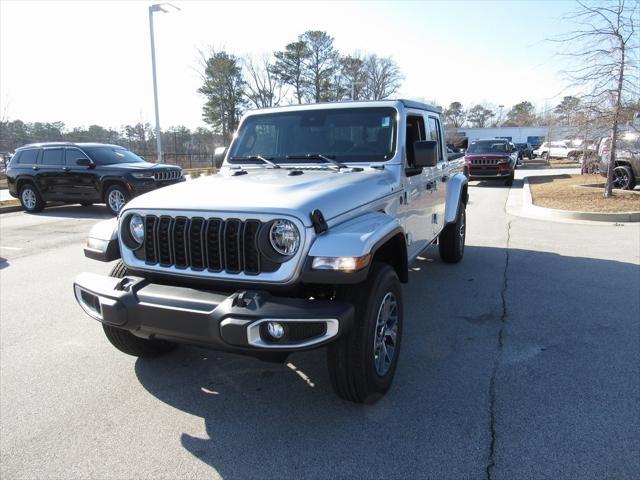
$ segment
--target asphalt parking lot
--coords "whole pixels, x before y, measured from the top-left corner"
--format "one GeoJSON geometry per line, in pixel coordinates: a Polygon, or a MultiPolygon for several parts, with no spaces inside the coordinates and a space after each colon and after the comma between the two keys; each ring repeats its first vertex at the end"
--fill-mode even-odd
{"type": "Polygon", "coordinates": [[[487,182],[474,182],[470,192],[467,246],[463,262],[455,266],[443,264],[432,247],[413,266],[409,285],[404,286],[405,330],[400,363],[391,393],[373,406],[354,405],[336,398],[330,387],[323,350],[293,355],[286,366],[187,346],[156,360],[138,360],[116,351],[106,340],[98,323],[88,318],[75,303],[71,289],[74,277],[82,270],[106,274],[111,266],[83,258],[81,243],[93,223],[108,216],[103,206],[50,208],[39,214],[11,213],[0,215],[0,478],[434,478],[441,479],[640,478],[640,224],[568,223],[535,220],[505,213],[509,194],[517,195],[522,183],[516,181],[512,189],[487,182]]]}

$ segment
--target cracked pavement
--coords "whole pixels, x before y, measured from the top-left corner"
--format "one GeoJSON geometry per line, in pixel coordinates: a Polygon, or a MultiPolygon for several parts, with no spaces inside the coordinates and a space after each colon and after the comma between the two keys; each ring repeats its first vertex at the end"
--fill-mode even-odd
{"type": "Polygon", "coordinates": [[[106,274],[111,266],[83,258],[81,244],[84,234],[104,213],[102,208],[59,207],[34,217],[20,212],[1,215],[0,221],[0,256],[8,260],[0,265],[0,478],[280,478],[585,479],[640,478],[640,226],[552,222],[509,216],[503,211],[510,189],[495,184],[474,182],[467,218],[467,248],[462,263],[451,266],[438,261],[437,248],[430,248],[412,267],[410,283],[404,287],[405,327],[400,363],[392,391],[374,406],[355,406],[334,397],[326,371],[324,350],[291,355],[288,365],[267,364],[253,359],[184,347],[161,359],[142,361],[120,354],[107,343],[98,324],[83,315],[70,292],[73,279],[80,270],[106,274]]]}

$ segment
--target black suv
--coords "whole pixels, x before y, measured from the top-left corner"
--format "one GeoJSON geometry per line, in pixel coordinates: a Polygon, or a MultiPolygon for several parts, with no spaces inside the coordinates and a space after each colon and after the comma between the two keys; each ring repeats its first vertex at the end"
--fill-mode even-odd
{"type": "Polygon", "coordinates": [[[14,197],[19,198],[25,210],[29,212],[36,212],[44,209],[46,201],[58,201],[88,205],[95,203],[106,203],[108,209],[115,215],[130,198],[166,185],[184,181],[181,169],[177,167],[150,163],[121,146],[96,143],[55,143],[30,144],[17,149],[9,164],[6,174],[10,193],[14,197]]]}

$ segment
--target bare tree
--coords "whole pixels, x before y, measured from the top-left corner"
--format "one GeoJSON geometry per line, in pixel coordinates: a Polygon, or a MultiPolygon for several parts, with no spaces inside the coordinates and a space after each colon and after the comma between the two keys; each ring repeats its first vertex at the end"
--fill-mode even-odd
{"type": "Polygon", "coordinates": [[[254,104],[256,108],[265,108],[278,106],[286,94],[283,82],[274,72],[270,56],[267,53],[259,57],[245,56],[243,59],[243,65],[245,72],[246,90],[246,95],[250,102],[254,104]]]}
{"type": "Polygon", "coordinates": [[[552,40],[570,45],[572,50],[566,54],[574,64],[566,74],[578,91],[582,101],[590,105],[594,111],[599,112],[606,120],[610,130],[611,146],[609,153],[609,165],[605,193],[605,197],[612,197],[616,152],[621,114],[627,97],[638,94],[638,39],[634,28],[638,23],[638,1],[612,0],[597,4],[587,4],[578,0],[579,9],[569,16],[578,26],[576,30],[569,34],[552,40]]]}
{"type": "Polygon", "coordinates": [[[365,84],[362,97],[373,100],[380,100],[388,97],[392,95],[400,88],[403,78],[399,68],[393,59],[389,57],[379,57],[375,55],[368,55],[364,62],[365,79],[365,84]]]}

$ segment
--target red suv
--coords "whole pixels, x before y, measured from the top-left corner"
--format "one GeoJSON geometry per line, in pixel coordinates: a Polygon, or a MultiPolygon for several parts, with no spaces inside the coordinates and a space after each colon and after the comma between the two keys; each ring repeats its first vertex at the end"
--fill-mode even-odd
{"type": "Polygon", "coordinates": [[[516,167],[518,152],[514,145],[506,139],[489,139],[487,140],[478,140],[470,142],[465,155],[465,168],[471,180],[503,180],[507,186],[511,186],[514,178],[514,171],[516,167]]]}

